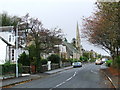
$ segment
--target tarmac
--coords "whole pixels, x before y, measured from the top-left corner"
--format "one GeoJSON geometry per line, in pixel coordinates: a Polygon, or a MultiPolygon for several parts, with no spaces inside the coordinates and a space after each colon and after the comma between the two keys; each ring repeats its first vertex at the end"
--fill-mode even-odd
{"type": "MultiPolygon", "coordinates": [[[[42,78],[47,76],[53,74],[60,72],[64,70],[67,70],[72,68],[72,66],[68,66],[70,67],[66,67],[53,70],[47,71],[43,73],[35,74],[28,74],[21,76],[17,78],[17,77],[12,78],[0,79],[0,88],[8,87],[8,86],[17,84],[30,81],[33,80],[42,78]]],[[[119,80],[118,77],[112,76],[108,73],[106,73],[103,69],[102,71],[108,79],[112,84],[116,90],[119,89],[120,89],[120,85],[118,84],[119,80]]]]}
{"type": "Polygon", "coordinates": [[[67,70],[72,68],[72,66],[68,66],[70,67],[66,67],[53,70],[48,71],[43,73],[33,74],[28,74],[18,77],[8,77],[7,79],[7,77],[4,79],[0,79],[0,88],[2,88],[10,86],[24,82],[30,81],[33,80],[42,78],[47,76],[53,74],[60,72],[64,70],[67,70]]]}

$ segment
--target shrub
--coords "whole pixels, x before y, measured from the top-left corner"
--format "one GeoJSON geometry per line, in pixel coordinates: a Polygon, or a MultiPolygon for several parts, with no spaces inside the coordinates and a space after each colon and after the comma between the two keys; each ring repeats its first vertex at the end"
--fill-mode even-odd
{"type": "Polygon", "coordinates": [[[46,59],[41,59],[41,64],[44,65],[42,64],[47,64],[48,60],[46,59]]]}
{"type": "Polygon", "coordinates": [[[73,62],[81,62],[81,60],[77,59],[73,59],[73,62]]]}
{"type": "Polygon", "coordinates": [[[59,63],[60,62],[60,58],[59,55],[53,54],[47,58],[49,62],[50,60],[51,62],[52,63],[59,63]]]}
{"type": "Polygon", "coordinates": [[[85,62],[89,59],[88,58],[84,56],[81,56],[80,59],[80,61],[85,62]]]}
{"type": "Polygon", "coordinates": [[[112,64],[112,60],[107,60],[106,62],[106,66],[110,67],[112,64]]]}
{"type": "Polygon", "coordinates": [[[68,61],[72,63],[73,63],[73,59],[71,58],[69,58],[68,61]]]}
{"type": "MultiPolygon", "coordinates": [[[[8,63],[3,64],[2,67],[2,75],[11,74],[15,74],[16,70],[16,64],[11,64],[7,62],[8,63]]],[[[22,73],[22,65],[20,64],[18,64],[18,67],[19,71],[18,69],[19,73],[22,73]]]]}
{"type": "Polygon", "coordinates": [[[120,56],[119,56],[114,59],[113,67],[120,69],[120,56]]]}
{"type": "Polygon", "coordinates": [[[30,64],[29,56],[24,52],[19,56],[18,61],[18,63],[20,63],[25,66],[29,66],[30,64]]]}
{"type": "Polygon", "coordinates": [[[120,55],[117,59],[117,61],[118,65],[117,66],[119,70],[120,68],[120,55]]]}
{"type": "Polygon", "coordinates": [[[61,58],[62,62],[71,62],[69,60],[65,58],[61,58]]]}
{"type": "Polygon", "coordinates": [[[95,62],[95,59],[91,59],[91,60],[88,61],[90,62],[95,62]]]}

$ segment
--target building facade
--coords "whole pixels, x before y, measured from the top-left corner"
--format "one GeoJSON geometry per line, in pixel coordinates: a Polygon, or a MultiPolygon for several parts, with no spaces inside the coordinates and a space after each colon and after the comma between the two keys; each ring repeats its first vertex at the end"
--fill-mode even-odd
{"type": "MultiPolygon", "coordinates": [[[[15,33],[13,27],[14,26],[7,26],[3,27],[0,27],[0,64],[4,64],[5,62],[9,61],[13,63],[17,62],[16,61],[16,55],[15,40],[15,33]]],[[[25,51],[23,47],[21,46],[20,45],[17,51],[18,51],[18,56],[17,57],[22,53],[25,51]]]]}

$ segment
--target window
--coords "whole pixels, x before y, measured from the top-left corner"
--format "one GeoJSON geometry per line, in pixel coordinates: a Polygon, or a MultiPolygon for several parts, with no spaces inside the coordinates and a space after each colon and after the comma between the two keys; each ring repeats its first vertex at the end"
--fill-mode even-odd
{"type": "Polygon", "coordinates": [[[9,35],[9,42],[11,42],[11,35],[9,35]]]}
{"type": "Polygon", "coordinates": [[[12,40],[14,43],[14,35],[12,35],[12,40]]]}
{"type": "Polygon", "coordinates": [[[12,49],[12,60],[14,60],[14,49],[12,49]]]}

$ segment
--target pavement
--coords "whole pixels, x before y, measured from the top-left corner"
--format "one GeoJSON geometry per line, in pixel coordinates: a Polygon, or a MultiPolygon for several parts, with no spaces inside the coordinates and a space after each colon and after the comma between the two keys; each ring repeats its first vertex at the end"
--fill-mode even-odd
{"type": "Polygon", "coordinates": [[[111,88],[120,89],[120,76],[111,75],[109,71],[105,69],[100,70],[102,71],[111,83],[113,87],[111,88]]]}
{"type": "Polygon", "coordinates": [[[68,66],[70,67],[66,67],[53,70],[42,73],[36,74],[30,74],[26,75],[28,74],[18,77],[19,78],[15,77],[13,78],[12,76],[11,78],[9,77],[4,79],[0,79],[0,87],[7,87],[8,86],[17,84],[25,82],[29,82],[29,81],[41,78],[46,77],[46,76],[60,72],[64,70],[67,70],[72,68],[72,66],[68,66]]]}

